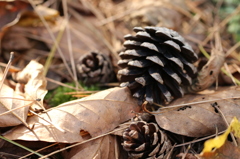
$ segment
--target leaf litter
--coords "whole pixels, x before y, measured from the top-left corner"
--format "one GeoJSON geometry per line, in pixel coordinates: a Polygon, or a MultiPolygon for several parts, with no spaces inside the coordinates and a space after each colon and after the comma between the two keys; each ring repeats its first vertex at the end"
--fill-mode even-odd
{"type": "MultiPolygon", "coordinates": [[[[25,112],[23,116],[23,121],[27,120],[28,129],[22,125],[16,127],[5,133],[5,137],[14,140],[58,142],[71,143],[79,142],[80,146],[72,148],[69,153],[65,153],[65,158],[78,158],[82,155],[92,154],[100,158],[109,158],[119,156],[111,151],[120,152],[119,150],[113,148],[113,136],[107,134],[107,133],[133,117],[141,111],[135,100],[131,98],[130,92],[125,88],[114,88],[100,92],[85,98],[65,103],[50,109],[44,110],[43,106],[42,100],[38,105],[36,99],[43,99],[45,94],[43,77],[35,75],[41,73],[40,69],[33,69],[41,67],[40,66],[29,67],[24,71],[18,72],[13,75],[21,81],[22,85],[17,87],[19,92],[23,93],[23,87],[27,91],[24,97],[19,97],[11,96],[11,100],[18,98],[22,98],[20,103],[18,99],[18,104],[23,106],[27,105],[25,112]],[[29,117],[25,113],[29,113],[28,108],[31,104],[31,109],[44,111],[29,117]],[[104,149],[103,143],[111,141],[108,148],[104,149]],[[98,137],[98,139],[82,144],[80,143],[98,137]],[[28,70],[37,71],[38,73],[34,73],[28,72],[28,70]],[[31,84],[34,85],[31,91],[31,84]],[[104,137],[99,136],[106,134],[104,137]],[[21,102],[25,100],[25,104],[21,102]]],[[[86,45],[81,44],[80,48],[95,46],[104,49],[103,45],[98,45],[93,39],[98,39],[102,36],[107,49],[111,51],[120,49],[119,44],[124,34],[131,32],[129,26],[124,26],[121,21],[127,22],[127,24],[135,25],[136,22],[145,25],[149,23],[154,25],[167,26],[181,32],[185,37],[193,45],[194,51],[199,49],[198,45],[203,46],[206,51],[224,52],[232,46],[228,44],[222,38],[220,41],[224,41],[223,48],[219,47],[219,41],[213,34],[215,27],[209,29],[205,26],[211,26],[214,18],[210,14],[211,7],[202,8],[205,4],[199,5],[194,2],[187,3],[180,7],[174,2],[165,1],[166,3],[157,5],[162,6],[166,12],[170,11],[172,17],[178,17],[178,21],[170,21],[175,18],[167,18],[156,16],[148,16],[162,14],[162,11],[157,11],[158,7],[153,8],[149,7],[156,2],[145,2],[140,5],[136,3],[126,0],[118,4],[114,2],[102,1],[98,3],[86,2],[81,1],[81,5],[84,6],[82,11],[88,15],[81,14],[78,9],[74,8],[71,12],[79,20],[84,20],[90,28],[90,32],[97,28],[100,29],[94,33],[98,36],[88,35],[78,32],[80,40],[90,36],[86,45]],[[210,36],[203,40],[200,36],[208,32],[210,36]],[[93,20],[89,16],[93,13],[98,18],[93,20]],[[215,42],[216,48],[221,50],[214,50],[211,44],[215,42]],[[106,10],[101,9],[107,5],[112,6],[106,10]],[[181,22],[181,17],[190,20],[181,22]],[[131,7],[136,8],[131,11],[131,7]],[[77,14],[82,15],[78,18],[77,14]],[[191,12],[196,13],[194,16],[191,12]],[[100,24],[96,22],[100,20],[100,24]],[[188,34],[192,31],[192,35],[188,34]],[[112,36],[105,37],[112,34],[112,36]]],[[[180,136],[195,137],[200,137],[215,134],[216,130],[221,131],[227,128],[217,107],[221,110],[228,122],[235,116],[239,117],[238,104],[238,87],[218,87],[217,90],[209,89],[214,93],[206,94],[191,94],[176,100],[167,106],[154,113],[156,120],[160,127],[180,136]]],[[[205,89],[212,85],[217,78],[224,57],[212,54],[206,69],[203,73],[205,73],[199,81],[205,83],[201,89],[205,89]],[[214,78],[210,80],[205,80],[211,76],[208,76],[213,69],[214,78]],[[216,60],[217,56],[221,60],[216,60]]],[[[4,92],[17,93],[11,86],[3,84],[4,92]]],[[[89,31],[85,25],[75,26],[76,31],[83,30],[89,31]]],[[[25,48],[30,49],[29,44],[26,40],[25,48]]],[[[61,46],[63,50],[67,50],[64,42],[61,46]]],[[[225,63],[225,68],[227,72],[234,72],[227,68],[225,63]]],[[[80,54],[74,54],[81,56],[84,51],[80,50],[80,54]]],[[[231,80],[235,78],[237,74],[233,74],[231,80]]],[[[239,65],[236,65],[235,71],[239,69],[239,65]]],[[[116,64],[116,59],[112,59],[115,66],[116,64]]],[[[220,32],[218,38],[224,34],[220,32]]],[[[233,56],[237,51],[233,49],[233,56]]],[[[192,152],[184,157],[191,156],[192,152]]],[[[224,27],[221,22],[220,29],[224,27]]],[[[78,41],[74,40],[76,47],[78,41]]],[[[48,38],[41,40],[46,42],[48,38]]],[[[112,57],[116,58],[115,52],[112,57]]],[[[12,124],[17,125],[23,122],[12,124]]],[[[16,110],[22,110],[17,108],[16,110]]]]}

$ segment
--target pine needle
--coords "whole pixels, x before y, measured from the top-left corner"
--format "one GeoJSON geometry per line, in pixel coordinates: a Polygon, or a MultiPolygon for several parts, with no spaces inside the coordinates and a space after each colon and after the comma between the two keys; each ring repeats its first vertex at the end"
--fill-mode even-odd
{"type": "Polygon", "coordinates": [[[40,157],[44,156],[42,155],[41,154],[34,151],[22,145],[17,143],[2,136],[0,136],[0,138],[6,141],[8,141],[8,142],[13,144],[28,151],[35,154],[40,157]]]}

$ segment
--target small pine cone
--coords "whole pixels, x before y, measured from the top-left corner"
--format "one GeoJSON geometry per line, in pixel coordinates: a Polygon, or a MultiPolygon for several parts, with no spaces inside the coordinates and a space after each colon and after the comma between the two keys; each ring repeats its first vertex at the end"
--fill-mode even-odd
{"type": "Polygon", "coordinates": [[[105,55],[100,53],[94,52],[89,52],[91,53],[82,56],[78,61],[77,65],[77,69],[79,76],[80,80],[82,80],[87,84],[104,83],[108,82],[112,80],[114,76],[113,68],[110,59],[105,55]]]}
{"type": "Polygon", "coordinates": [[[144,121],[137,121],[139,122],[134,122],[130,125],[128,129],[123,132],[123,147],[129,154],[129,156],[135,159],[153,159],[158,158],[156,159],[161,159],[170,151],[171,145],[171,144],[167,137],[165,133],[158,128],[157,124],[153,123],[147,123],[144,121]]]}
{"type": "Polygon", "coordinates": [[[159,27],[145,27],[144,29],[140,27],[136,27],[132,29],[136,32],[135,36],[129,34],[124,37],[126,41],[124,43],[125,50],[118,55],[122,58],[117,64],[124,69],[119,70],[118,75],[120,76],[121,86],[128,86],[132,92],[134,97],[138,98],[141,104],[145,100],[151,104],[154,102],[160,104],[166,104],[172,101],[173,98],[181,97],[184,95],[183,86],[192,84],[192,78],[194,78],[196,74],[196,68],[192,63],[198,59],[197,54],[192,49],[178,33],[170,29],[159,27]]]}

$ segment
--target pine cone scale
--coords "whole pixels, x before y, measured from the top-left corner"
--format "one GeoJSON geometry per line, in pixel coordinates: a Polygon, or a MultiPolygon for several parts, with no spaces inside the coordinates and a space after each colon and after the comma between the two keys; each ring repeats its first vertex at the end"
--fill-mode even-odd
{"type": "Polygon", "coordinates": [[[163,78],[161,76],[161,70],[160,70],[156,67],[152,67],[148,69],[148,71],[151,77],[153,78],[160,83],[163,84],[163,78]]]}
{"type": "Polygon", "coordinates": [[[139,77],[135,78],[135,81],[142,85],[142,86],[146,86],[146,85],[150,84],[151,80],[152,81],[150,77],[148,76],[142,76],[144,77],[139,77]]]}
{"type": "Polygon", "coordinates": [[[170,68],[164,67],[163,69],[165,73],[169,76],[176,82],[180,85],[182,82],[181,78],[176,74],[178,73],[176,73],[170,68]]]}
{"type": "Polygon", "coordinates": [[[168,90],[165,85],[158,83],[157,84],[158,88],[160,89],[162,94],[163,94],[164,98],[164,100],[165,98],[167,102],[169,102],[173,99],[171,99],[172,95],[168,90]]]}
{"type": "Polygon", "coordinates": [[[145,58],[155,63],[156,64],[160,65],[160,66],[164,67],[166,63],[166,60],[162,57],[158,55],[154,55],[156,56],[149,56],[145,58]]]}
{"type": "Polygon", "coordinates": [[[142,59],[138,59],[140,60],[133,60],[128,62],[129,67],[130,66],[134,66],[140,68],[148,67],[149,66],[153,64],[148,60],[142,59]]]}

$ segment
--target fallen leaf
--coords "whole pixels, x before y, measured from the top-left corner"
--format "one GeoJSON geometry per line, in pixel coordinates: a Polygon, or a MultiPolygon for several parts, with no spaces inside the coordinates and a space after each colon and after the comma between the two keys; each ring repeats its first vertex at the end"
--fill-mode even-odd
{"type": "Polygon", "coordinates": [[[29,104],[33,102],[31,101],[24,101],[24,97],[15,92],[15,90],[8,86],[4,84],[3,85],[0,92],[0,127],[5,127],[18,125],[26,121],[28,110],[30,105],[29,104]],[[9,113],[5,114],[2,114],[12,109],[15,109],[17,110],[15,110],[9,113]],[[21,106],[25,106],[21,108],[20,108],[21,106]],[[19,108],[20,109],[18,109],[15,108],[19,108]]]}
{"type": "Polygon", "coordinates": [[[46,88],[47,82],[43,73],[44,69],[43,65],[42,65],[37,62],[33,60],[23,69],[23,70],[14,74],[13,73],[13,78],[19,83],[24,84],[24,89],[23,91],[24,95],[24,99],[29,100],[35,100],[40,99],[40,102],[34,102],[31,106],[32,109],[35,110],[39,109],[43,109],[43,99],[47,92],[46,88]]]}
{"type": "Polygon", "coordinates": [[[27,122],[30,127],[32,127],[32,131],[23,126],[19,126],[10,131],[5,134],[5,137],[14,140],[19,140],[38,141],[36,140],[51,142],[56,142],[69,143],[80,142],[84,140],[85,136],[81,136],[81,132],[87,132],[89,135],[89,137],[95,137],[99,135],[103,134],[112,130],[120,124],[131,118],[135,116],[135,112],[139,112],[140,108],[137,104],[137,101],[131,97],[131,94],[128,88],[114,88],[99,92],[88,97],[77,100],[72,101],[62,104],[57,107],[47,110],[46,113],[43,113],[38,116],[33,116],[29,118],[27,122]],[[37,136],[32,133],[34,132],[37,136]]]}
{"type": "Polygon", "coordinates": [[[118,142],[116,136],[111,135],[107,135],[107,136],[102,137],[75,147],[70,150],[69,152],[65,152],[64,154],[64,158],[73,159],[77,159],[81,158],[88,159],[109,159],[120,158],[118,157],[122,154],[119,153],[119,146],[121,146],[118,142]]]}
{"type": "Polygon", "coordinates": [[[200,159],[239,159],[240,154],[240,150],[239,147],[234,146],[230,141],[226,141],[224,145],[218,149],[216,149],[215,153],[211,153],[207,155],[207,153],[205,157],[203,157],[199,156],[200,159]]]}
{"type": "MultiPolygon", "coordinates": [[[[14,126],[17,125],[24,123],[26,126],[26,122],[28,111],[30,106],[34,106],[35,107],[43,104],[40,102],[34,101],[38,98],[43,99],[43,98],[47,92],[45,89],[46,83],[46,81],[42,73],[44,67],[35,61],[31,61],[23,70],[13,75],[18,83],[14,84],[16,85],[11,85],[11,87],[5,83],[3,84],[1,89],[0,92],[0,127],[14,126]]],[[[2,73],[0,77],[1,79],[2,77],[2,73]]]]}
{"type": "Polygon", "coordinates": [[[230,132],[233,132],[234,136],[239,139],[240,137],[240,133],[239,135],[240,129],[240,123],[236,117],[234,117],[231,122],[229,126],[226,131],[222,134],[215,137],[216,138],[209,139],[204,143],[204,147],[200,155],[202,157],[208,158],[211,157],[218,158],[216,157],[224,156],[228,158],[235,158],[231,156],[239,156],[240,154],[240,149],[235,146],[231,145],[228,144],[230,143],[226,143],[227,138],[230,132]],[[223,147],[222,149],[223,145],[225,145],[224,148],[223,147]],[[226,145],[230,145],[228,146],[226,148],[226,145]],[[231,147],[231,148],[229,151],[229,147],[231,147]],[[217,151],[218,149],[218,153],[217,151]]]}
{"type": "Polygon", "coordinates": [[[213,106],[217,106],[222,112],[226,118],[229,124],[234,116],[240,117],[240,107],[239,109],[240,102],[240,98],[239,100],[240,94],[239,87],[221,87],[216,91],[212,94],[203,95],[201,94],[192,94],[187,95],[182,98],[177,99],[170,104],[168,109],[164,108],[160,108],[157,112],[160,114],[155,114],[156,119],[159,126],[165,129],[175,133],[187,136],[194,137],[200,137],[215,134],[217,128],[219,132],[226,129],[225,123],[222,118],[220,114],[213,106]],[[180,106],[170,109],[170,106],[181,105],[184,104],[184,106],[180,106]]]}
{"type": "Polygon", "coordinates": [[[215,37],[215,45],[212,49],[211,52],[211,56],[208,62],[206,63],[198,74],[196,78],[193,83],[186,88],[187,92],[193,93],[201,91],[206,89],[210,87],[216,80],[217,79],[223,65],[225,61],[225,56],[221,42],[219,32],[215,32],[217,33],[214,33],[215,37]]]}
{"type": "Polygon", "coordinates": [[[4,25],[5,25],[9,23],[15,19],[19,13],[20,12],[28,10],[33,10],[32,6],[27,2],[25,1],[0,1],[0,15],[1,19],[0,24],[0,31],[1,29],[4,25]]]}

